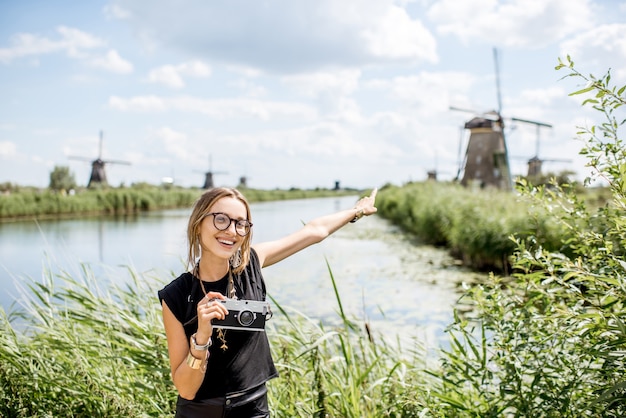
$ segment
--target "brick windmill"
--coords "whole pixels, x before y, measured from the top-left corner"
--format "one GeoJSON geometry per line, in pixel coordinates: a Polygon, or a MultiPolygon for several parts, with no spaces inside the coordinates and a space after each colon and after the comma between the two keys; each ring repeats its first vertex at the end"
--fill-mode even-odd
{"type": "Polygon", "coordinates": [[[87,157],[81,157],[71,156],[68,158],[76,160],[91,161],[92,167],[90,178],[87,187],[90,188],[96,185],[101,185],[105,186],[108,185],[105,168],[105,164],[115,164],[130,165],[131,162],[115,160],[102,160],[103,136],[103,132],[100,130],[99,145],[99,152],[98,157],[94,160],[87,157]]]}
{"type": "MultiPolygon", "coordinates": [[[[475,111],[453,107],[449,109],[473,113],[475,116],[470,120],[466,122],[464,128],[470,131],[466,152],[458,172],[463,172],[461,184],[470,187],[491,187],[508,191],[512,189],[512,180],[507,147],[504,131],[504,119],[501,113],[502,107],[500,89],[497,51],[494,47],[494,55],[498,109],[479,114],[475,111]]],[[[535,124],[537,126],[550,126],[544,123],[517,118],[510,119],[518,122],[535,124]]]]}

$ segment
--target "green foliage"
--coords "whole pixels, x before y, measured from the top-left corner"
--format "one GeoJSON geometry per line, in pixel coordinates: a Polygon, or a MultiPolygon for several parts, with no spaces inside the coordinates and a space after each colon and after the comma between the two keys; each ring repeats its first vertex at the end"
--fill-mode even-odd
{"type": "MultiPolygon", "coordinates": [[[[167,348],[156,291],[165,282],[159,278],[129,270],[131,280],[124,288],[108,284],[106,292],[97,287],[105,278],[94,276],[88,267],[83,267],[78,278],[65,272],[53,277],[46,273],[43,283],[28,282],[31,298],[21,301],[25,309],[7,315],[0,309],[0,416],[17,418],[28,417],[172,417],[175,406],[176,391],[171,381],[167,348]]],[[[337,293],[340,315],[330,324],[322,325],[287,307],[275,305],[276,312],[267,329],[280,377],[268,383],[270,407],[276,417],[431,417],[430,409],[425,406],[431,377],[425,373],[424,353],[418,345],[405,350],[368,333],[363,325],[345,316],[337,293]]]]}
{"type": "Polygon", "coordinates": [[[155,281],[139,277],[131,272],[133,283],[125,290],[111,285],[105,293],[97,287],[97,281],[88,269],[83,269],[82,279],[75,279],[64,273],[54,278],[46,273],[43,283],[33,283],[29,286],[33,298],[24,302],[25,310],[7,315],[0,309],[0,417],[127,417],[170,416],[174,400],[167,357],[167,348],[154,289],[148,285],[155,281]]]}
{"type": "Polygon", "coordinates": [[[472,315],[459,316],[449,329],[454,343],[443,357],[441,369],[434,374],[441,379],[436,395],[444,405],[445,416],[454,417],[621,417],[626,416],[626,380],[624,376],[626,344],[626,263],[624,259],[626,243],[625,149],[618,133],[625,121],[617,117],[617,112],[626,102],[624,95],[625,87],[610,86],[610,72],[598,79],[581,75],[569,58],[556,68],[568,71],[568,77],[582,78],[587,86],[571,95],[588,95],[584,102],[602,113],[606,121],[596,126],[581,129],[579,134],[585,142],[583,150],[595,172],[584,184],[600,177],[609,184],[613,199],[605,206],[590,210],[584,200],[566,186],[534,187],[522,182],[520,191],[538,206],[542,206],[567,233],[564,244],[572,251],[569,255],[544,247],[536,237],[517,237],[513,281],[505,282],[493,275],[488,282],[470,289],[465,302],[472,305],[472,315]]]}
{"type": "Polygon", "coordinates": [[[196,190],[180,189],[165,190],[154,187],[150,189],[116,188],[82,190],[74,195],[56,193],[51,191],[27,190],[16,193],[0,196],[0,218],[35,217],[100,214],[125,214],[148,210],[191,206],[200,193],[196,190]]]}
{"type": "Polygon", "coordinates": [[[555,250],[562,247],[562,237],[567,231],[551,220],[546,211],[531,204],[528,199],[508,192],[493,190],[469,190],[457,184],[425,182],[408,184],[402,187],[387,186],[382,189],[377,198],[378,213],[416,236],[424,243],[446,247],[467,265],[477,269],[492,269],[506,272],[509,268],[509,260],[515,250],[515,243],[510,237],[514,234],[525,237],[532,236],[540,240],[541,244],[547,248],[555,250]]]}
{"type": "Polygon", "coordinates": [[[249,202],[255,202],[272,201],[298,199],[316,198],[338,196],[356,195],[357,191],[344,189],[340,190],[320,189],[300,189],[292,188],[288,190],[277,189],[269,190],[265,190],[246,188],[239,188],[249,202]]]}
{"type": "Polygon", "coordinates": [[[69,167],[65,166],[55,166],[53,170],[50,174],[50,178],[49,189],[56,191],[62,191],[66,192],[76,188],[76,183],[74,174],[70,172],[69,167]]]}
{"type": "MultiPolygon", "coordinates": [[[[63,194],[55,193],[49,190],[26,189],[0,195],[0,219],[34,217],[75,216],[101,214],[130,214],[142,211],[186,207],[191,207],[204,190],[197,189],[188,189],[177,187],[161,187],[151,186],[144,183],[140,183],[131,187],[110,188],[106,187],[100,187],[79,190],[76,194],[63,194]]],[[[247,199],[252,202],[321,197],[353,195],[355,191],[313,190],[270,190],[242,189],[247,199]]]]}

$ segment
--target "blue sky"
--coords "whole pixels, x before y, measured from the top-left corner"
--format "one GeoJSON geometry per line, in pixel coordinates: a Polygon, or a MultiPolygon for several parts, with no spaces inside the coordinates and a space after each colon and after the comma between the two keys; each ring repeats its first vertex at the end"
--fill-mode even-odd
{"type": "MultiPolygon", "coordinates": [[[[582,72],[601,75],[610,68],[616,82],[626,83],[626,1],[552,0],[414,0],[315,0],[215,1],[209,0],[0,1],[0,182],[47,187],[54,166],[69,166],[80,184],[87,184],[91,164],[70,157],[97,158],[100,130],[104,133],[103,159],[125,161],[131,165],[107,165],[107,175],[112,186],[143,181],[158,184],[165,176],[184,186],[202,186],[205,170],[214,170],[216,185],[235,186],[244,175],[252,188],[333,187],[335,180],[348,187],[368,188],[425,179],[428,170],[436,169],[443,180],[455,177],[467,137],[460,128],[473,115],[449,110],[450,106],[486,111],[498,108],[493,49],[497,49],[503,115],[553,124],[553,129],[540,129],[539,158],[571,160],[545,163],[545,170],[574,169],[581,179],[589,173],[575,137],[576,127],[590,123],[598,116],[580,107],[580,99],[566,95],[579,87],[574,79],[561,79],[566,73],[554,71],[558,58],[570,54],[582,72]]],[[[527,159],[535,155],[537,139],[535,126],[509,122],[505,131],[513,174],[525,174],[527,159]]]]}

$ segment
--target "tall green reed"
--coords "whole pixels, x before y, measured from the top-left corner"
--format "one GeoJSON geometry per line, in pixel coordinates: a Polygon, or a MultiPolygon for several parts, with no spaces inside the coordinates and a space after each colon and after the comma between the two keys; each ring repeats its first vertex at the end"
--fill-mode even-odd
{"type": "Polygon", "coordinates": [[[0,417],[116,417],[169,416],[173,400],[165,342],[154,291],[147,280],[129,269],[131,283],[125,288],[107,284],[107,291],[100,287],[101,280],[93,276],[89,268],[82,266],[80,277],[72,277],[67,271],[54,275],[45,271],[41,282],[27,284],[28,292],[20,310],[7,314],[3,310],[0,319],[0,417]]]}
{"type": "Polygon", "coordinates": [[[274,413],[280,417],[374,417],[397,416],[407,417],[430,416],[426,400],[429,396],[429,377],[426,372],[425,349],[416,341],[413,347],[402,347],[399,341],[388,341],[371,331],[368,323],[348,317],[344,310],[336,279],[327,263],[328,271],[334,288],[338,311],[337,323],[329,324],[319,322],[291,308],[286,308],[273,301],[282,315],[282,320],[272,324],[269,330],[275,359],[281,375],[278,381],[270,383],[270,400],[274,413]]]}
{"type": "MultiPolygon", "coordinates": [[[[152,273],[138,273],[129,268],[125,286],[112,284],[103,277],[96,277],[89,266],[81,265],[79,272],[45,273],[40,282],[27,281],[20,309],[0,313],[0,417],[172,417],[177,393],[171,381],[167,348],[156,291],[165,281],[152,273]]],[[[367,323],[349,318],[343,309],[335,278],[328,266],[338,305],[338,318],[324,323],[275,302],[277,313],[267,329],[280,377],[268,383],[270,407],[275,417],[402,417],[435,416],[427,406],[430,395],[430,377],[425,371],[425,354],[418,342],[409,347],[401,347],[399,341],[388,341],[367,329],[367,323]]]]}

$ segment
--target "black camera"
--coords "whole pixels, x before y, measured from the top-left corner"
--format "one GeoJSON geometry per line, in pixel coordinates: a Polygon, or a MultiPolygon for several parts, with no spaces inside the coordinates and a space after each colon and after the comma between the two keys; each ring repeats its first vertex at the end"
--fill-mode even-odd
{"type": "Polygon", "coordinates": [[[229,313],[223,320],[212,320],[213,327],[219,328],[258,331],[264,331],[266,321],[272,317],[272,313],[269,302],[265,301],[248,300],[228,299],[222,300],[216,299],[215,301],[224,304],[229,313]]]}

